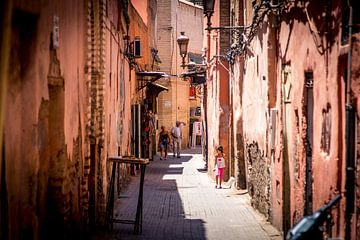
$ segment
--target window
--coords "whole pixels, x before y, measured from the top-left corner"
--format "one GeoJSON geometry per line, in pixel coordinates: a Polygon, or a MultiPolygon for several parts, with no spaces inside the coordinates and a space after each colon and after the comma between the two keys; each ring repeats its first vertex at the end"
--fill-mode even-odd
{"type": "Polygon", "coordinates": [[[327,108],[323,110],[322,114],[323,120],[322,125],[321,144],[321,150],[328,154],[330,153],[331,134],[331,108],[329,104],[328,104],[327,108]]]}
{"type": "Polygon", "coordinates": [[[135,37],[134,42],[134,57],[141,57],[141,44],[140,37],[135,37]]]}
{"type": "Polygon", "coordinates": [[[195,115],[197,116],[201,116],[201,107],[196,107],[195,115]]]}

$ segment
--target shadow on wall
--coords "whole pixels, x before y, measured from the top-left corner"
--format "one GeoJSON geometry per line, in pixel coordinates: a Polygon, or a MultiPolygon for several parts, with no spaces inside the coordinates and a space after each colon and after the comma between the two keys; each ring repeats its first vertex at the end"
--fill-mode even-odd
{"type": "Polygon", "coordinates": [[[284,60],[286,60],[287,51],[288,49],[295,21],[296,20],[305,24],[308,28],[309,32],[313,38],[313,43],[316,47],[317,51],[322,55],[327,55],[330,50],[331,53],[331,47],[334,45],[339,33],[339,17],[337,11],[334,9],[340,8],[339,3],[333,4],[331,2],[324,0],[319,1],[306,1],[301,5],[297,5],[290,8],[287,14],[283,16],[283,21],[288,25],[290,29],[288,37],[288,41],[284,53],[282,53],[284,60]]]}
{"type": "MultiPolygon", "coordinates": [[[[191,158],[190,156],[182,156],[182,158],[174,158],[170,157],[168,161],[160,161],[156,163],[151,163],[147,168],[145,176],[144,191],[143,226],[142,235],[133,235],[133,225],[118,224],[114,223],[114,230],[110,233],[104,233],[91,237],[90,239],[156,239],[206,239],[205,229],[203,220],[199,219],[187,219],[182,200],[179,194],[179,187],[176,182],[176,177],[183,175],[183,169],[180,164],[188,162],[191,158]]],[[[135,219],[136,208],[140,175],[134,177],[124,193],[122,193],[115,204],[114,217],[118,219],[135,219]]],[[[191,188],[191,186],[182,186],[183,189],[191,188]]]]}

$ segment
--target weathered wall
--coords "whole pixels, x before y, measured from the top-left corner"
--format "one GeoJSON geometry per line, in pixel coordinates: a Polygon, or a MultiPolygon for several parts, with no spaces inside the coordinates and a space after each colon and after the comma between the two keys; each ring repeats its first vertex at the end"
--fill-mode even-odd
{"type": "MultiPolygon", "coordinates": [[[[248,173],[248,180],[247,185],[249,193],[252,198],[251,202],[254,207],[267,216],[269,216],[270,204],[270,177],[269,162],[267,154],[266,138],[267,128],[268,85],[266,79],[268,78],[267,65],[267,37],[266,24],[259,29],[257,37],[255,37],[251,45],[253,55],[248,55],[245,59],[243,81],[242,106],[243,116],[242,114],[245,159],[248,173]]],[[[246,23],[250,25],[251,21],[246,23]]],[[[248,18],[253,19],[252,16],[248,18]]]]}
{"type": "MultiPolygon", "coordinates": [[[[130,22],[130,29],[129,33],[131,37],[131,41],[133,41],[135,37],[139,37],[141,42],[141,57],[136,59],[135,62],[136,60],[137,66],[141,69],[133,69],[135,74],[135,70],[150,71],[151,71],[151,64],[150,66],[151,60],[150,50],[149,43],[150,45],[149,38],[149,31],[147,26],[143,18],[138,11],[139,11],[139,9],[135,9],[135,7],[131,4],[129,8],[129,15],[130,17],[133,21],[130,22]]],[[[141,11],[142,12],[147,10],[147,4],[144,4],[141,11]]],[[[147,15],[143,16],[147,18],[147,15]]]]}
{"type": "Polygon", "coordinates": [[[218,88],[218,84],[219,86],[217,75],[216,66],[210,66],[210,72],[207,79],[207,109],[208,145],[208,162],[209,174],[211,174],[215,166],[215,160],[214,162],[216,152],[216,148],[219,144],[219,138],[218,140],[219,132],[219,113],[218,88]]]}
{"type": "MultiPolygon", "coordinates": [[[[123,54],[121,54],[121,50],[125,49],[125,43],[122,35],[126,32],[125,22],[121,20],[121,15],[118,11],[118,7],[116,2],[108,1],[105,23],[106,27],[105,64],[105,91],[105,126],[104,130],[105,134],[104,138],[106,143],[104,149],[107,156],[122,155],[130,155],[130,141],[131,127],[130,123],[131,115],[131,97],[133,93],[131,90],[129,78],[130,67],[123,54]]],[[[127,171],[122,171],[120,182],[125,183],[123,180],[127,178],[127,171]]],[[[111,165],[107,163],[107,178],[110,178],[111,165]]],[[[132,22],[134,20],[133,16],[129,15],[132,22]]],[[[123,166],[121,167],[125,168],[128,166],[123,166]]]]}
{"type": "Polygon", "coordinates": [[[84,166],[82,155],[83,150],[81,142],[84,132],[84,122],[78,117],[84,114],[84,68],[85,62],[84,57],[85,16],[84,2],[80,1],[74,4],[70,1],[66,2],[53,2],[49,4],[43,4],[37,3],[29,4],[23,1],[16,1],[14,5],[12,32],[12,49],[9,74],[10,82],[7,101],[5,128],[5,168],[8,206],[9,238],[13,239],[22,238],[28,236],[36,239],[56,224],[59,232],[69,228],[65,223],[74,222],[80,223],[86,208],[78,198],[87,193],[81,187],[81,180],[86,177],[83,172],[84,166]],[[54,15],[59,16],[59,26],[60,32],[59,47],[55,48],[51,39],[54,26],[54,15]]]}
{"type": "Polygon", "coordinates": [[[106,48],[105,75],[107,76],[105,85],[106,93],[105,107],[106,111],[105,124],[105,130],[106,151],[109,155],[128,154],[129,148],[128,144],[130,131],[128,124],[131,115],[129,107],[129,99],[125,97],[130,91],[128,77],[129,66],[125,59],[124,55],[119,53],[118,49],[124,49],[124,41],[120,33],[124,31],[123,26],[119,20],[120,17],[114,2],[108,2],[108,11],[106,17],[106,48]]]}
{"type": "MultiPolygon", "coordinates": [[[[292,119],[290,126],[291,132],[282,136],[289,145],[289,152],[286,154],[286,149],[277,149],[275,155],[283,160],[283,175],[282,179],[283,192],[288,192],[288,199],[282,199],[288,206],[289,215],[285,221],[284,229],[291,226],[303,216],[305,187],[306,182],[305,175],[306,158],[305,149],[307,121],[304,109],[305,105],[305,73],[313,72],[313,129],[312,136],[313,140],[312,149],[312,205],[314,210],[318,209],[336,193],[344,191],[344,129],[344,85],[341,80],[338,71],[339,48],[340,14],[339,2],[333,2],[330,9],[312,2],[305,8],[296,6],[291,8],[281,24],[279,32],[279,65],[278,76],[290,80],[291,90],[286,87],[287,83],[278,86],[277,99],[277,108],[281,111],[279,128],[286,132],[286,117],[292,119]],[[291,96],[285,101],[290,102],[289,116],[285,116],[284,105],[288,104],[279,97],[285,98],[285,94],[291,96]],[[323,128],[327,117],[331,123],[328,130],[323,128]],[[323,140],[330,142],[330,146],[328,150],[322,145],[323,140]],[[337,22],[337,24],[331,25],[323,24],[324,21],[337,22]],[[314,39],[323,39],[323,44],[315,43],[314,39]],[[288,153],[288,164],[284,157],[288,153]],[[315,17],[323,14],[321,19],[315,17]],[[285,183],[286,179],[290,180],[289,184],[285,183]],[[325,34],[331,30],[331,35],[325,34]]],[[[343,220],[336,231],[343,228],[343,220]]],[[[343,219],[343,212],[340,210],[340,218],[343,219]]]]}
{"type": "Polygon", "coordinates": [[[151,71],[151,66],[149,42],[148,28],[140,15],[141,11],[143,13],[146,9],[144,4],[141,9],[137,9],[131,4],[129,7],[129,15],[131,19],[129,31],[130,41],[134,41],[135,38],[140,38],[141,46],[141,57],[136,58],[132,61],[136,62],[136,64],[132,66],[131,73],[131,94],[132,98],[131,99],[132,103],[141,103],[145,97],[145,89],[139,90],[143,83],[139,82],[135,72],[139,71],[151,71]]]}
{"type": "Polygon", "coordinates": [[[244,62],[242,58],[237,58],[236,62],[231,66],[231,94],[230,94],[232,105],[231,114],[232,112],[232,126],[233,141],[232,145],[234,154],[234,174],[236,181],[236,185],[238,188],[245,189],[247,188],[247,180],[246,171],[244,138],[243,122],[242,118],[244,114],[242,110],[242,97],[243,91],[242,87],[243,83],[243,66],[244,62]]]}
{"type": "MultiPolygon", "coordinates": [[[[211,58],[212,60],[209,68],[207,88],[208,92],[207,98],[208,120],[208,145],[209,173],[212,173],[212,169],[214,168],[214,156],[216,153],[216,149],[219,145],[223,146],[226,157],[226,165],[224,180],[229,178],[230,161],[233,161],[229,152],[230,112],[230,101],[229,68],[228,63],[223,59],[218,57],[212,58],[216,55],[224,55],[229,48],[230,44],[229,36],[229,32],[225,31],[217,31],[213,30],[210,34],[210,46],[208,46],[208,42],[204,41],[205,48],[210,48],[210,56],[207,56],[209,62],[211,58]]],[[[212,26],[216,27],[221,26],[230,26],[230,1],[215,1],[214,16],[211,18],[212,26]]]]}
{"type": "MultiPolygon", "coordinates": [[[[272,15],[268,15],[260,26],[244,58],[237,58],[233,66],[232,91],[240,97],[233,97],[234,132],[243,129],[243,135],[247,168],[247,176],[249,192],[252,197],[252,204],[269,217],[275,226],[286,231],[303,216],[306,203],[316,210],[337,193],[344,191],[344,154],[345,108],[344,85],[342,73],[344,65],[338,62],[341,54],[340,33],[340,2],[336,1],[329,5],[320,5],[311,0],[305,5],[293,5],[282,14],[281,22],[272,15]],[[311,133],[312,138],[311,177],[306,179],[306,153],[307,133],[309,121],[313,122],[311,133]],[[313,90],[313,111],[311,120],[307,115],[308,107],[306,91],[310,88],[313,90]],[[306,202],[306,185],[311,185],[310,202],[306,202]],[[313,85],[309,87],[305,80],[306,76],[313,76],[313,85]]],[[[337,227],[333,229],[336,234],[343,234],[344,218],[343,202],[336,218],[337,227]]],[[[251,24],[253,18],[252,1],[244,1],[245,15],[245,25],[251,24]]]]}
{"type": "Polygon", "coordinates": [[[41,238],[48,239],[51,232],[53,238],[65,239],[72,231],[76,231],[88,224],[103,223],[107,186],[106,156],[126,153],[129,148],[130,96],[128,82],[128,72],[123,56],[118,54],[123,48],[123,39],[124,27],[119,20],[118,12],[120,8],[117,1],[59,1],[31,2],[18,0],[14,2],[11,41],[11,51],[9,67],[9,83],[4,130],[5,181],[6,191],[2,198],[8,205],[8,216],[1,215],[1,222],[8,224],[9,239],[41,238]]]}
{"type": "Polygon", "coordinates": [[[3,127],[5,119],[6,107],[7,90],[8,82],[8,72],[10,55],[11,26],[12,10],[12,1],[2,1],[0,4],[0,26],[2,26],[0,33],[0,90],[0,146],[0,210],[0,238],[4,239],[8,237],[8,223],[7,219],[8,213],[8,208],[6,198],[5,167],[4,148],[3,140],[4,142],[4,129],[3,127]]]}
{"type": "MultiPolygon", "coordinates": [[[[244,66],[244,57],[237,57],[235,63],[229,66],[230,72],[230,96],[231,120],[231,127],[230,132],[231,139],[230,150],[232,155],[232,163],[231,165],[232,171],[231,175],[235,177],[237,187],[243,189],[247,189],[246,183],[245,158],[244,145],[243,126],[243,122],[242,118],[243,112],[241,111],[242,107],[243,82],[244,66]]],[[[242,0],[235,0],[231,2],[231,20],[230,24],[233,26],[244,25],[244,4],[242,0]]]]}

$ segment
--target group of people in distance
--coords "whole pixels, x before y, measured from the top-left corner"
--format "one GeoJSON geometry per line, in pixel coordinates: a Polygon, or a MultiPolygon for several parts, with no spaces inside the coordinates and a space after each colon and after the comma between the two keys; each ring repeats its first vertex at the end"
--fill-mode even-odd
{"type": "Polygon", "coordinates": [[[164,126],[161,126],[161,130],[159,134],[159,140],[158,144],[160,153],[160,160],[167,160],[168,154],[168,150],[169,146],[172,146],[173,152],[173,157],[181,158],[180,157],[180,150],[181,146],[182,132],[181,128],[183,123],[177,121],[175,126],[171,129],[171,133],[168,132],[164,126]]]}
{"type": "MultiPolygon", "coordinates": [[[[172,145],[173,153],[173,157],[180,158],[180,150],[181,146],[182,132],[181,128],[183,123],[177,121],[175,127],[172,128],[170,134],[163,125],[161,126],[161,130],[159,134],[159,140],[158,144],[160,153],[160,160],[167,160],[168,154],[168,148],[172,145]]],[[[225,166],[226,166],[225,161],[225,156],[224,151],[222,146],[218,146],[216,149],[217,152],[215,156],[215,160],[214,164],[215,168],[213,170],[215,174],[216,182],[215,188],[222,188],[222,183],[225,166]]]]}

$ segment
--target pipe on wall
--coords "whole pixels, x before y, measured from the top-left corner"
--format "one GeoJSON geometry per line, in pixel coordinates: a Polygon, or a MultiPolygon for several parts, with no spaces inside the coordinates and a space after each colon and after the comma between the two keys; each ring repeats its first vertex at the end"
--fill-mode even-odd
{"type": "Polygon", "coordinates": [[[351,84],[351,76],[352,68],[351,64],[352,60],[352,36],[353,14],[353,9],[350,0],[348,0],[349,12],[349,21],[348,25],[349,29],[349,49],[347,63],[346,95],[346,131],[345,135],[346,139],[346,181],[345,185],[346,193],[345,225],[345,239],[347,240],[351,239],[351,229],[352,219],[354,211],[355,183],[355,132],[354,130],[356,126],[355,116],[356,116],[355,110],[352,103],[351,84]]]}

